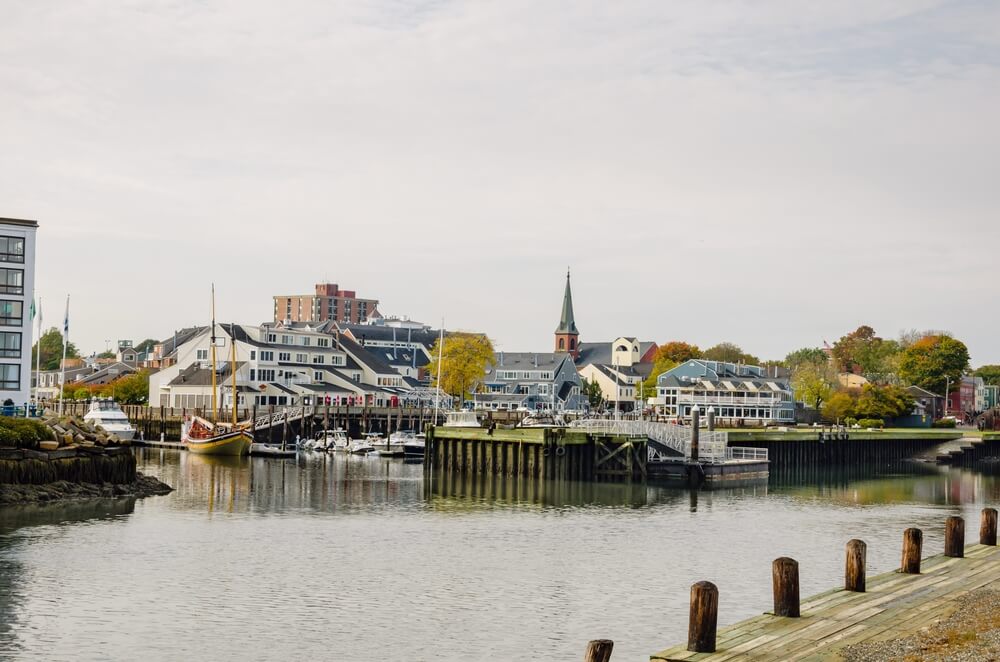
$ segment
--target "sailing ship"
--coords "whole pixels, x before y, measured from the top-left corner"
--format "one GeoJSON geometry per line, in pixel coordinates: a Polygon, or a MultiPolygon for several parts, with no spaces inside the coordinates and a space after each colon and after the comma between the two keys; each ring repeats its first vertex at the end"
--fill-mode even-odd
{"type": "Polygon", "coordinates": [[[212,412],[215,422],[196,416],[187,417],[182,426],[182,442],[192,454],[241,456],[249,453],[253,439],[248,430],[249,422],[237,422],[236,354],[235,339],[231,337],[231,357],[230,370],[232,381],[232,422],[220,422],[217,397],[216,332],[214,284],[212,290],[212,318],[210,342],[212,393],[212,412]]]}

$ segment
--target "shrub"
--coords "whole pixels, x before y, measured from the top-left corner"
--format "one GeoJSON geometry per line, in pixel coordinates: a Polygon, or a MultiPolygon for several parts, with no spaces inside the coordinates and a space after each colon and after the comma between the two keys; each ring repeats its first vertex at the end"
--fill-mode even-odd
{"type": "Polygon", "coordinates": [[[7,446],[12,446],[20,448],[37,449],[39,441],[55,439],[54,432],[41,422],[22,418],[0,417],[0,445],[7,446]]]}
{"type": "Polygon", "coordinates": [[[858,422],[856,418],[852,417],[846,417],[844,420],[844,425],[848,427],[852,427],[858,422]]]}
{"type": "Polygon", "coordinates": [[[880,429],[884,427],[884,419],[864,418],[857,421],[857,424],[862,428],[876,428],[880,429]]]}
{"type": "Polygon", "coordinates": [[[932,427],[937,428],[956,428],[956,420],[952,418],[949,419],[939,419],[932,422],[932,427]]]}

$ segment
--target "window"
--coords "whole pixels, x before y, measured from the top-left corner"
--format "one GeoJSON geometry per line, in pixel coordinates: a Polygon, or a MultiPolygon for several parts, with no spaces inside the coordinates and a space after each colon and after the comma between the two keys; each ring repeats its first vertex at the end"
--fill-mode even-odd
{"type": "Polygon", "coordinates": [[[260,361],[274,361],[274,351],[260,351],[260,361]]]}
{"type": "Polygon", "coordinates": [[[209,351],[208,349],[196,349],[196,361],[207,361],[209,357],[208,355],[209,351]]]}
{"type": "Polygon", "coordinates": [[[281,339],[281,343],[284,344],[293,344],[294,340],[292,336],[288,335],[282,335],[281,339]]]}
{"type": "Polygon", "coordinates": [[[21,326],[23,315],[23,303],[19,301],[0,300],[0,326],[21,326]]]}
{"type": "Polygon", "coordinates": [[[16,364],[0,364],[0,390],[19,390],[20,386],[20,365],[16,364]]]}
{"type": "Polygon", "coordinates": [[[24,293],[23,283],[24,271],[20,269],[0,268],[0,293],[20,295],[24,293]]]}
{"type": "Polygon", "coordinates": [[[5,262],[24,263],[24,238],[3,236],[0,236],[0,261],[5,262]]]}
{"type": "Polygon", "coordinates": [[[18,332],[0,332],[0,357],[5,358],[21,358],[21,343],[22,335],[18,332]]]}
{"type": "Polygon", "coordinates": [[[250,353],[250,360],[256,360],[256,350],[251,350],[250,353]]]}
{"type": "Polygon", "coordinates": [[[323,364],[324,362],[324,356],[322,355],[315,355],[312,362],[315,364],[323,364]]]}
{"type": "Polygon", "coordinates": [[[252,381],[256,381],[256,370],[252,368],[249,371],[249,381],[254,382],[252,381]]]}
{"type": "Polygon", "coordinates": [[[558,344],[558,346],[560,350],[564,350],[565,348],[565,340],[564,338],[560,338],[558,344]]]}
{"type": "Polygon", "coordinates": [[[304,353],[297,353],[296,356],[296,362],[299,363],[307,363],[308,361],[308,355],[304,353]]]}
{"type": "Polygon", "coordinates": [[[308,337],[303,337],[302,340],[302,345],[305,346],[310,346],[310,338],[308,337]]]}
{"type": "Polygon", "coordinates": [[[275,370],[271,369],[258,369],[258,376],[260,381],[270,382],[275,380],[275,370]]]}
{"type": "Polygon", "coordinates": [[[289,362],[291,359],[291,354],[287,352],[279,352],[278,357],[278,361],[289,362]]]}
{"type": "Polygon", "coordinates": [[[328,338],[317,338],[317,343],[316,343],[318,347],[328,347],[330,346],[330,342],[328,338]]]}
{"type": "Polygon", "coordinates": [[[316,381],[321,381],[323,377],[323,372],[321,371],[314,371],[313,374],[313,379],[316,381]]]}

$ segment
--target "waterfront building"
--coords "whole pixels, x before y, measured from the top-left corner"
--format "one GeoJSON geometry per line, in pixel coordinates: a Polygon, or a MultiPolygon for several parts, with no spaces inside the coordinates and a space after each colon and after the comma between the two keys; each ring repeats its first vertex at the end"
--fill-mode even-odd
{"type": "Polygon", "coordinates": [[[494,366],[487,369],[480,392],[474,394],[474,404],[477,409],[490,410],[547,410],[551,411],[580,410],[584,408],[580,379],[572,355],[566,352],[542,353],[523,352],[519,353],[496,352],[494,366]]]}
{"type": "Polygon", "coordinates": [[[339,322],[334,325],[333,330],[353,339],[370,352],[377,354],[403,376],[425,382],[430,379],[425,370],[431,359],[432,350],[440,335],[440,330],[432,328],[428,325],[407,321],[397,324],[395,319],[383,321],[383,317],[373,323],[365,324],[354,324],[339,322]]]}
{"type": "Polygon", "coordinates": [[[978,413],[986,410],[986,396],[985,383],[982,377],[973,376],[975,393],[974,398],[974,412],[978,413]]]}
{"type": "MultiPolygon", "coordinates": [[[[236,401],[239,408],[330,404],[337,405],[393,406],[403,401],[414,387],[389,364],[346,335],[328,332],[324,324],[314,326],[301,323],[266,324],[256,326],[218,324],[216,328],[217,343],[217,380],[223,408],[228,408],[233,401],[230,377],[232,373],[231,343],[236,342],[236,401]]],[[[154,404],[179,408],[211,408],[210,327],[201,327],[172,349],[169,364],[150,376],[150,401],[154,404]]]]}
{"type": "Polygon", "coordinates": [[[956,417],[961,420],[967,417],[971,417],[975,413],[976,399],[976,385],[975,378],[971,376],[966,375],[961,378],[959,383],[950,385],[948,396],[948,415],[956,417]]]}
{"type": "Polygon", "coordinates": [[[934,419],[940,418],[943,414],[944,402],[943,396],[914,385],[906,387],[907,392],[914,398],[915,404],[914,414],[925,414],[934,419]]]}
{"type": "Polygon", "coordinates": [[[769,376],[765,368],[757,366],[693,359],[661,374],[657,379],[657,393],[654,404],[665,416],[690,419],[692,409],[697,406],[704,413],[712,406],[720,425],[743,425],[790,424],[795,422],[795,405],[793,391],[786,378],[769,376]]]}
{"type": "Polygon", "coordinates": [[[66,383],[72,383],[95,373],[98,369],[91,365],[85,365],[81,360],[80,365],[73,367],[67,366],[64,373],[62,369],[40,371],[37,376],[37,396],[40,401],[55,400],[59,398],[63,376],[65,375],[66,383]]]}
{"type": "Polygon", "coordinates": [[[645,397],[654,395],[654,393],[642,393],[641,383],[650,376],[653,366],[652,360],[658,347],[656,343],[651,341],[639,341],[635,338],[623,336],[610,342],[594,343],[578,343],[579,356],[576,361],[581,377],[598,384],[607,407],[619,411],[631,411],[642,406],[641,400],[645,397]]]}
{"type": "Polygon", "coordinates": [[[33,367],[31,363],[33,336],[31,309],[34,298],[35,266],[35,247],[38,224],[32,220],[0,218],[0,403],[10,401],[15,405],[26,405],[31,397],[32,373],[33,367]]]}
{"type": "Polygon", "coordinates": [[[319,323],[331,320],[337,322],[364,323],[373,318],[379,317],[378,300],[358,298],[355,291],[341,290],[336,283],[320,283],[315,286],[315,294],[291,295],[274,295],[274,322],[278,323],[283,321],[319,323]]]}

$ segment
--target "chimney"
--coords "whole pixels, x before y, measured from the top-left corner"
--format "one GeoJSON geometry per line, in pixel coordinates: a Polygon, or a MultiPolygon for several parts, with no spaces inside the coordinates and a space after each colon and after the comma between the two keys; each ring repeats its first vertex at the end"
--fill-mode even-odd
{"type": "Polygon", "coordinates": [[[499,353],[499,366],[503,367],[504,361],[504,354],[502,350],[499,353]]]}
{"type": "Polygon", "coordinates": [[[534,355],[534,367],[538,368],[538,357],[537,353],[535,354],[534,355]]]}

